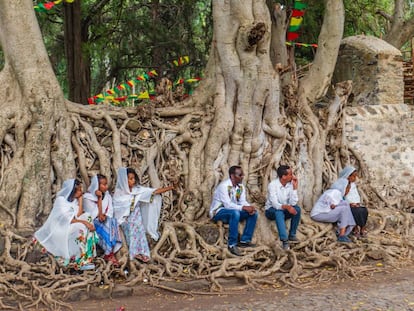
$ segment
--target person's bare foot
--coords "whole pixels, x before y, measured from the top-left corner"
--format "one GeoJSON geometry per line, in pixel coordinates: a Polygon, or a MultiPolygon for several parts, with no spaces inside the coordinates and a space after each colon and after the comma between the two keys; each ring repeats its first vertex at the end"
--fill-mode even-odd
{"type": "Polygon", "coordinates": [[[147,256],[142,254],[139,254],[135,256],[135,260],[136,259],[141,262],[144,263],[148,263],[150,260],[151,259],[147,256]]]}

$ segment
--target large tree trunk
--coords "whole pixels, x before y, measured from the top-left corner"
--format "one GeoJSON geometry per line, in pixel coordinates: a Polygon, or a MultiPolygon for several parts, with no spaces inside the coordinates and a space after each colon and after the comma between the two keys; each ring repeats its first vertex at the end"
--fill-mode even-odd
{"type": "Polygon", "coordinates": [[[68,90],[69,92],[68,96],[69,100],[86,105],[88,102],[87,100],[90,95],[90,85],[91,85],[89,52],[86,46],[88,39],[89,23],[82,21],[81,5],[81,1],[75,1],[69,4],[65,3],[64,6],[64,38],[66,55],[67,67],[68,90]]]}
{"type": "Polygon", "coordinates": [[[0,74],[0,80],[3,86],[0,114],[0,138],[3,145],[5,141],[11,150],[11,157],[6,161],[7,154],[3,153],[2,164],[3,174],[0,190],[0,199],[3,214],[7,210],[7,219],[14,218],[11,222],[20,227],[34,227],[37,213],[42,211],[47,213],[51,206],[51,185],[70,175],[74,175],[74,164],[70,142],[67,135],[59,135],[65,131],[70,131],[70,127],[66,121],[67,116],[63,96],[50,64],[47,53],[43,44],[41,35],[31,1],[0,1],[0,41],[5,57],[5,66],[0,74]],[[56,162],[56,169],[52,169],[52,162],[56,162]],[[52,150],[52,141],[56,143],[52,150]]]}

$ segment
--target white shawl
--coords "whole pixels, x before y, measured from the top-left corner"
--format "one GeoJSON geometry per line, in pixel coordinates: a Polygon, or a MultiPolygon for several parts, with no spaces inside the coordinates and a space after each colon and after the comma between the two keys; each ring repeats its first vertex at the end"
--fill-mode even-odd
{"type": "Polygon", "coordinates": [[[161,195],[153,195],[155,188],[144,187],[136,185],[130,191],[128,184],[127,168],[119,168],[118,171],[117,181],[113,200],[114,214],[119,224],[125,222],[129,215],[132,201],[135,198],[134,208],[140,208],[144,227],[147,233],[156,241],[159,239],[158,226],[162,202],[162,198],[161,195]]]}
{"type": "Polygon", "coordinates": [[[348,180],[344,178],[340,178],[327,190],[321,195],[315,204],[311,211],[310,216],[312,217],[318,214],[323,213],[327,213],[331,211],[331,205],[337,205],[344,200],[343,196],[344,196],[346,188],[348,184],[348,180]]]}
{"type": "Polygon", "coordinates": [[[52,210],[47,220],[44,224],[34,235],[41,245],[46,248],[46,250],[56,256],[60,256],[66,259],[70,258],[68,239],[71,221],[76,217],[79,208],[77,199],[75,199],[71,202],[68,201],[69,196],[73,191],[75,179],[69,179],[64,182],[61,189],[57,194],[52,210]]]}

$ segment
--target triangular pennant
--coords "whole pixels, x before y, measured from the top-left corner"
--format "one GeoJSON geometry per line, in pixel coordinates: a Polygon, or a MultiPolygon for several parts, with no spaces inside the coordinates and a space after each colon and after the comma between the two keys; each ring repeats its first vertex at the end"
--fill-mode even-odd
{"type": "Polygon", "coordinates": [[[307,8],[307,4],[296,0],[294,3],[294,9],[301,10],[302,10],[307,8]]]}
{"type": "Polygon", "coordinates": [[[288,32],[287,35],[287,41],[292,41],[296,40],[299,36],[299,34],[295,32],[288,32]]]}
{"type": "Polygon", "coordinates": [[[292,15],[290,16],[295,17],[300,17],[304,16],[305,11],[301,10],[293,9],[292,11],[292,15]]]}

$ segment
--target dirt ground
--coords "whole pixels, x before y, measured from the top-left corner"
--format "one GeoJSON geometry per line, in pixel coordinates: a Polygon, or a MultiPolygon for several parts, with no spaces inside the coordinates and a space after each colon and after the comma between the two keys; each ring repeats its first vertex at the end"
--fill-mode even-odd
{"type": "Polygon", "coordinates": [[[169,311],[186,310],[229,310],[261,311],[274,310],[325,310],[396,311],[414,311],[414,264],[398,269],[384,268],[383,272],[375,273],[372,277],[357,281],[348,280],[331,283],[324,283],[308,288],[300,289],[292,288],[270,289],[235,291],[217,295],[190,295],[176,294],[144,285],[140,286],[137,294],[133,296],[108,300],[94,300],[72,303],[73,310],[80,311],[116,311],[121,310],[130,311],[134,310],[169,311]]]}

